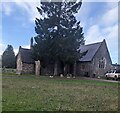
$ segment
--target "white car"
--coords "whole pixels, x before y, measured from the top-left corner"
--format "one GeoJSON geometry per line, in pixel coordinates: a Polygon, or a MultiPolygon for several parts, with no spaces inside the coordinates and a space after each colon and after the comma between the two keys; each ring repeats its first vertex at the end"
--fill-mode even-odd
{"type": "Polygon", "coordinates": [[[112,78],[112,79],[116,80],[120,79],[120,72],[119,72],[115,70],[111,71],[110,73],[106,73],[105,75],[106,79],[112,78]]]}

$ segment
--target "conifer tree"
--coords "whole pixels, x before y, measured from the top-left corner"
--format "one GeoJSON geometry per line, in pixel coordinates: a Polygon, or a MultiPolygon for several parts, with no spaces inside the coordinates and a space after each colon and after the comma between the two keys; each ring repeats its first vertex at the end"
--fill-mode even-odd
{"type": "Polygon", "coordinates": [[[36,43],[35,43],[33,48],[34,52],[34,55],[36,59],[43,60],[53,61],[54,63],[54,75],[58,74],[57,73],[57,67],[58,61],[61,61],[64,65],[65,66],[66,64],[73,63],[80,58],[80,53],[79,48],[81,44],[84,44],[84,38],[82,28],[80,25],[80,21],[77,21],[75,17],[75,14],[78,13],[82,3],[81,1],[77,2],[74,0],[74,2],[67,0],[59,2],[52,2],[52,0],[51,1],[51,2],[46,1],[42,2],[40,7],[37,7],[37,9],[41,17],[42,18],[36,18],[35,23],[36,24],[35,29],[37,36],[34,38],[36,43]]]}
{"type": "Polygon", "coordinates": [[[15,56],[12,45],[8,45],[5,51],[3,52],[2,57],[2,67],[11,68],[15,68],[16,64],[16,60],[15,56]]]}

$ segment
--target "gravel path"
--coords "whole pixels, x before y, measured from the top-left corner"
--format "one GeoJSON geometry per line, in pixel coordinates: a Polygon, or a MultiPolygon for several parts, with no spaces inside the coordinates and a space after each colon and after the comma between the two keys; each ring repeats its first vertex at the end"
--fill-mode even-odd
{"type": "Polygon", "coordinates": [[[100,81],[111,82],[116,83],[120,82],[120,81],[110,80],[101,79],[95,78],[91,78],[85,77],[81,77],[82,79],[93,80],[100,81]]]}

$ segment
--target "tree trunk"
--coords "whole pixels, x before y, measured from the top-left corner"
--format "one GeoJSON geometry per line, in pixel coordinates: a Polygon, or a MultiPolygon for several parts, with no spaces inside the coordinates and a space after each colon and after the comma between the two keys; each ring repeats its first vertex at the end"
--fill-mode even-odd
{"type": "Polygon", "coordinates": [[[70,74],[70,65],[68,63],[67,68],[67,74],[70,74]]]}
{"type": "Polygon", "coordinates": [[[73,72],[74,70],[73,75],[76,76],[76,60],[74,63],[74,69],[73,72]]]}
{"type": "Polygon", "coordinates": [[[57,75],[58,75],[58,62],[56,61],[54,65],[54,76],[57,75]]]}
{"type": "Polygon", "coordinates": [[[65,64],[64,67],[64,76],[67,75],[67,64],[65,64]]]}

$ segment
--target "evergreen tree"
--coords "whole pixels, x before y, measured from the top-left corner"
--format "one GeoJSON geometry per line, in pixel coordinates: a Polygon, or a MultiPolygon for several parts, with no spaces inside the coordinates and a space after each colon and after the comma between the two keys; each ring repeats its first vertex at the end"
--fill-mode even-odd
{"type": "Polygon", "coordinates": [[[11,68],[15,68],[16,64],[16,60],[15,56],[12,45],[8,45],[5,51],[3,52],[2,57],[2,67],[11,68]]]}
{"type": "Polygon", "coordinates": [[[34,38],[36,43],[33,48],[35,58],[41,60],[46,59],[49,61],[53,61],[55,65],[54,72],[55,76],[57,73],[57,65],[58,61],[59,61],[63,62],[64,66],[66,64],[73,63],[80,58],[80,53],[79,48],[81,44],[84,44],[84,39],[82,31],[82,27],[80,25],[80,21],[77,21],[74,15],[77,13],[80,8],[82,3],[81,1],[77,2],[74,0],[74,2],[71,2],[67,0],[63,2],[53,2],[52,1],[50,2],[41,2],[41,7],[39,8],[37,7],[38,12],[40,13],[41,17],[40,19],[36,18],[35,23],[36,25],[35,30],[37,34],[38,35],[34,38]]]}

